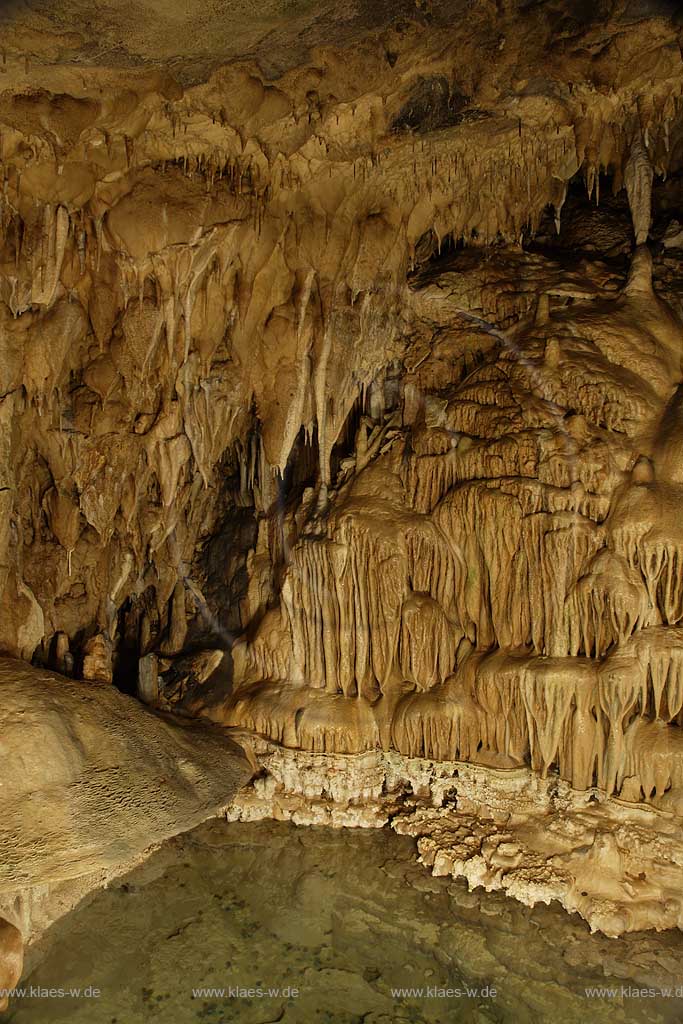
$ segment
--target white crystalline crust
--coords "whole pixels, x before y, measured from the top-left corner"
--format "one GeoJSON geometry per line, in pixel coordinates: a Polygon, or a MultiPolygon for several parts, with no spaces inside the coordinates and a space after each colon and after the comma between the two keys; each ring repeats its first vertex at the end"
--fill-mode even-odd
{"type": "Polygon", "coordinates": [[[613,937],[631,931],[683,927],[683,857],[680,841],[681,820],[672,815],[605,797],[596,790],[578,792],[562,781],[543,780],[525,768],[503,770],[457,762],[440,762],[376,751],[352,755],[316,754],[285,749],[262,743],[258,752],[265,772],[239,793],[227,811],[228,819],[246,821],[273,818],[305,825],[376,828],[389,824],[398,832],[416,837],[421,860],[434,874],[465,878],[470,886],[499,890],[529,906],[556,901],[570,912],[580,913],[592,929],[613,937]]]}

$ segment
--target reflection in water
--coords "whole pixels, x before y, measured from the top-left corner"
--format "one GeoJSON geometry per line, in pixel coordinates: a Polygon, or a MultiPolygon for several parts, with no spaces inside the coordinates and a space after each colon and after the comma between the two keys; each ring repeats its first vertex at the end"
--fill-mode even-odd
{"type": "Polygon", "coordinates": [[[463,884],[431,877],[415,860],[413,841],[389,831],[325,830],[272,822],[228,824],[212,822],[166,845],[145,864],[56,924],[36,947],[25,982],[41,989],[93,986],[101,991],[99,998],[22,998],[4,1018],[14,1024],[121,1024],[205,1022],[312,1024],[393,1024],[397,1022],[561,1022],[680,1021],[683,1017],[683,999],[635,995],[633,990],[683,985],[683,937],[680,933],[648,934],[615,940],[590,935],[583,921],[552,907],[529,910],[498,894],[468,893],[463,884]],[[586,987],[615,988],[614,997],[586,997],[586,987]],[[271,997],[248,996],[235,989],[280,989],[271,997]],[[193,994],[193,988],[233,988],[229,995],[193,994]],[[400,989],[424,988],[424,995],[391,993],[400,989]],[[464,992],[460,997],[438,991],[445,988],[464,992]],[[480,992],[468,997],[465,988],[480,992]]]}

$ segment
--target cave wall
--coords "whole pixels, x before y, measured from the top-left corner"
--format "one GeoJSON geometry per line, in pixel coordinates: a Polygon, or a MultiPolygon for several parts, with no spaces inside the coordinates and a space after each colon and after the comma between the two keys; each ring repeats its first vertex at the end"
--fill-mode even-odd
{"type": "Polygon", "coordinates": [[[671,803],[683,769],[681,746],[679,491],[680,315],[676,238],[683,77],[679,28],[669,12],[605,4],[600,16],[560,16],[558,5],[483,4],[369,25],[353,49],[321,42],[276,76],[250,55],[183,82],[148,67],[74,66],[43,54],[37,70],[8,36],[0,98],[0,441],[0,645],[4,651],[85,678],[112,678],[133,691],[136,658],[153,652],[166,670],[174,657],[209,644],[232,650],[234,693],[187,694],[183,709],[254,729],[290,745],[341,751],[391,744],[406,754],[554,766],[575,784],[671,803]],[[656,186],[659,220],[653,229],[652,186],[667,176],[675,187],[656,186]]]}
{"type": "Polygon", "coordinates": [[[404,377],[402,406],[373,422],[370,443],[360,430],[353,472],[341,479],[325,521],[313,516],[291,553],[280,607],[266,616],[255,637],[235,647],[243,685],[219,710],[197,707],[224,722],[244,725],[285,745],[323,752],[355,753],[382,745],[410,757],[473,761],[508,768],[528,763],[544,776],[552,766],[578,790],[594,787],[681,811],[681,595],[678,511],[681,495],[678,423],[681,322],[653,290],[650,251],[639,247],[623,285],[597,261],[569,279],[547,257],[502,251],[470,266],[458,255],[414,299],[430,306],[438,294],[439,321],[427,350],[421,338],[412,371],[404,377]],[[534,312],[504,331],[460,304],[481,277],[497,280],[496,296],[510,284],[543,285],[534,312]],[[462,358],[468,350],[477,354],[473,366],[462,358]]]}

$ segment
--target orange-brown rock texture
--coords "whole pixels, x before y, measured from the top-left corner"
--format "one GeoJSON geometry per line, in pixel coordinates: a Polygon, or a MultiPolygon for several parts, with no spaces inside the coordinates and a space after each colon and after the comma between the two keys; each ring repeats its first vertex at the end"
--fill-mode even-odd
{"type": "MultiPolygon", "coordinates": [[[[2,16],[0,84],[0,648],[7,654],[79,679],[110,683],[158,708],[197,715],[292,750],[337,756],[379,751],[431,762],[468,763],[640,807],[653,830],[683,818],[683,23],[675,3],[598,0],[594,3],[422,0],[406,4],[266,4],[254,15],[235,5],[150,5],[138,19],[121,0],[100,13],[78,0],[9,7],[2,16]]],[[[643,889],[647,909],[606,929],[683,924],[674,853],[664,909],[643,889]]]]}

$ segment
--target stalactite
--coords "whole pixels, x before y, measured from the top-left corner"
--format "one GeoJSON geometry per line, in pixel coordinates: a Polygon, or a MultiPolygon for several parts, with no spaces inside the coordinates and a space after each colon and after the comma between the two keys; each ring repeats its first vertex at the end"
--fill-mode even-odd
{"type": "MultiPolygon", "coordinates": [[[[391,742],[409,757],[484,760],[504,768],[528,763],[543,776],[555,771],[574,786],[627,794],[636,784],[659,807],[679,768],[666,775],[665,738],[677,736],[683,707],[680,483],[674,392],[680,377],[680,324],[664,302],[663,264],[647,252],[655,175],[677,171],[681,84],[675,37],[655,71],[631,69],[606,86],[542,76],[521,50],[514,82],[501,87],[483,64],[481,87],[440,123],[435,103],[408,129],[398,115],[410,77],[394,82],[383,67],[378,96],[371,57],[362,94],[329,62],[324,110],[299,96],[303,73],[265,86],[231,65],[172,101],[140,80],[125,102],[97,96],[91,125],[70,132],[59,103],[37,92],[25,116],[3,106],[0,307],[6,394],[26,397],[13,432],[0,420],[8,479],[1,478],[0,564],[37,631],[40,616],[58,636],[97,638],[92,656],[105,654],[122,604],[146,596],[139,643],[177,655],[190,634],[188,580],[226,509],[259,520],[244,552],[244,593],[234,599],[245,631],[235,648],[235,693],[214,713],[284,743],[319,752],[351,752],[391,742]],[[627,192],[636,245],[626,282],[617,259],[604,263],[599,230],[577,260],[566,256],[575,217],[593,223],[574,186],[581,176],[602,225],[606,179],[627,192]],[[68,610],[48,580],[58,555],[77,599],[68,610]],[[39,616],[21,578],[23,558],[38,590],[39,616]],[[304,437],[318,466],[295,464],[304,437]],[[657,754],[651,770],[644,760],[648,736],[657,754]]],[[[418,45],[425,75],[436,59],[427,28],[418,45]]],[[[595,73],[603,76],[608,53],[595,55],[595,73]]],[[[83,68],[81,111],[91,85],[83,68]]],[[[625,54],[631,26],[619,26],[625,54]]]]}
{"type": "Polygon", "coordinates": [[[651,216],[651,198],[653,175],[653,171],[646,148],[647,144],[647,137],[644,144],[640,135],[636,135],[631,147],[629,158],[625,170],[624,179],[632,215],[634,232],[637,245],[645,244],[649,235],[651,216]]]}

